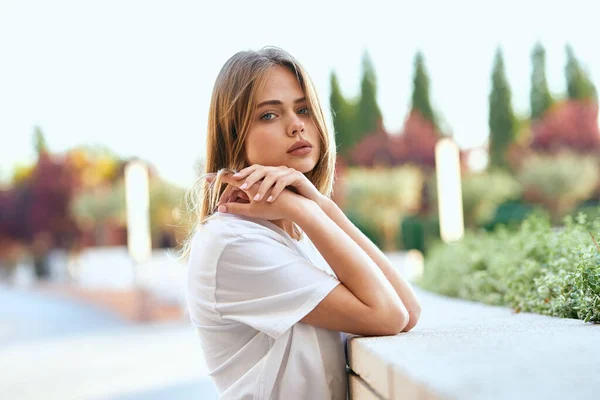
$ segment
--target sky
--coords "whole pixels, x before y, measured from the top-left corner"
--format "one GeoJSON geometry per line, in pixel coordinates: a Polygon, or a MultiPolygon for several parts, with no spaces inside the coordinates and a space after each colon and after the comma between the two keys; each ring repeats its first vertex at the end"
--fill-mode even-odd
{"type": "Polygon", "coordinates": [[[32,135],[35,125],[40,126],[52,151],[60,152],[79,145],[106,145],[121,157],[138,156],[153,163],[163,178],[187,188],[195,178],[195,163],[204,155],[205,133],[209,102],[214,80],[225,61],[237,51],[276,45],[290,52],[305,66],[316,85],[323,105],[328,108],[330,72],[337,72],[345,96],[357,96],[360,84],[361,58],[367,49],[377,72],[379,103],[387,130],[399,132],[410,105],[414,55],[417,50],[423,51],[431,82],[431,97],[434,107],[461,147],[468,148],[484,144],[488,133],[488,99],[493,58],[497,46],[502,47],[515,110],[523,116],[529,113],[530,51],[539,39],[547,50],[547,75],[551,91],[561,96],[564,92],[565,43],[570,43],[596,85],[600,83],[600,52],[594,39],[600,38],[599,7],[594,0],[584,1],[443,1],[422,0],[404,1],[306,1],[284,2],[144,0],[61,1],[0,0],[0,179],[8,179],[15,165],[33,161],[32,135]]]}

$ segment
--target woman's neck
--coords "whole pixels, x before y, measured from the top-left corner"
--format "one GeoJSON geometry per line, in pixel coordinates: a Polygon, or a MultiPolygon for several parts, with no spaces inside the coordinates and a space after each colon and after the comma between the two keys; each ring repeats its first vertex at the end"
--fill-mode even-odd
{"type": "Polygon", "coordinates": [[[288,233],[291,237],[297,240],[296,235],[294,231],[294,223],[290,220],[280,219],[282,220],[273,220],[269,221],[271,222],[288,233]]]}

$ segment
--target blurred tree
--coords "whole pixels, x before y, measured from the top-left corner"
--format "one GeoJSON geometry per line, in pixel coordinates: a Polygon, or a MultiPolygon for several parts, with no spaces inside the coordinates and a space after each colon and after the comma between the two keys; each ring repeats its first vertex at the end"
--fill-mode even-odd
{"type": "Polygon", "coordinates": [[[345,177],[345,185],[346,194],[344,212],[360,225],[364,232],[369,232],[380,240],[379,245],[385,250],[393,250],[396,246],[401,221],[405,216],[418,212],[421,204],[421,194],[424,178],[423,173],[418,167],[409,165],[390,168],[349,168],[345,177]]]}
{"type": "Polygon", "coordinates": [[[531,56],[532,63],[531,86],[530,97],[531,115],[531,119],[540,119],[552,104],[553,100],[549,90],[546,77],[545,54],[545,50],[542,44],[538,41],[533,50],[531,56]]]}
{"type": "Polygon", "coordinates": [[[555,104],[542,118],[532,123],[533,140],[529,146],[533,149],[549,152],[556,152],[565,148],[571,149],[579,153],[598,153],[600,149],[600,131],[598,125],[598,104],[594,102],[589,102],[577,100],[571,100],[555,104]]]}
{"type": "Polygon", "coordinates": [[[516,200],[520,198],[522,190],[520,183],[510,174],[504,171],[493,171],[467,175],[462,181],[462,188],[463,210],[465,225],[471,228],[475,228],[486,224],[493,218],[497,208],[503,203],[510,200],[516,200]]]}
{"type": "Polygon", "coordinates": [[[36,165],[26,165],[20,164],[16,165],[13,171],[11,181],[12,185],[19,185],[24,182],[30,179],[31,176],[36,165]]]}
{"type": "Polygon", "coordinates": [[[354,123],[353,118],[354,115],[353,104],[344,98],[340,88],[338,78],[334,71],[330,73],[330,105],[337,147],[340,155],[345,156],[355,143],[353,136],[353,128],[354,123]]]}
{"type": "Polygon", "coordinates": [[[377,129],[378,125],[382,119],[382,115],[377,102],[376,74],[370,58],[366,51],[362,60],[362,75],[360,99],[357,106],[355,130],[352,143],[353,145],[359,142],[365,136],[373,132],[377,129]]]}
{"type": "Polygon", "coordinates": [[[419,111],[415,110],[410,112],[405,121],[402,135],[391,135],[386,132],[380,121],[376,130],[362,139],[349,153],[352,164],[368,167],[381,166],[393,166],[405,164],[415,164],[427,170],[433,169],[435,165],[435,145],[441,135],[432,122],[427,120],[419,111]]]}
{"type": "Polygon", "coordinates": [[[150,217],[151,233],[154,243],[160,246],[160,241],[168,236],[173,239],[177,236],[177,229],[186,228],[177,214],[177,210],[181,208],[184,194],[184,190],[179,187],[162,180],[157,179],[150,182],[150,217]]]}
{"type": "Polygon", "coordinates": [[[424,117],[435,125],[437,125],[436,117],[430,102],[429,85],[430,80],[426,70],[423,54],[419,51],[415,56],[414,63],[413,88],[411,111],[412,112],[416,110],[424,117]]]}
{"type": "Polygon", "coordinates": [[[48,149],[47,142],[43,133],[40,127],[36,126],[34,129],[33,141],[36,154],[40,154],[43,152],[48,152],[48,149]]]}
{"type": "Polygon", "coordinates": [[[71,209],[72,213],[82,227],[93,232],[95,245],[108,245],[107,228],[111,223],[123,225],[126,225],[125,191],[123,179],[112,185],[107,184],[88,188],[81,190],[74,199],[71,209]]]}
{"type": "Polygon", "coordinates": [[[590,99],[597,103],[597,90],[587,74],[583,69],[577,59],[571,46],[567,44],[565,49],[566,49],[567,62],[565,68],[565,73],[567,84],[567,88],[568,98],[574,100],[586,100],[590,99]]]}
{"type": "Polygon", "coordinates": [[[402,143],[404,147],[404,154],[403,158],[404,162],[414,163],[423,167],[435,168],[435,147],[441,135],[433,122],[416,110],[411,112],[405,121],[402,136],[402,143]]]}
{"type": "Polygon", "coordinates": [[[7,190],[0,190],[0,238],[4,237],[23,242],[29,241],[31,238],[25,223],[26,219],[28,207],[27,202],[31,200],[30,188],[21,184],[12,187],[7,190]]]}
{"type": "MultiPolygon", "coordinates": [[[[112,225],[118,225],[125,226],[127,222],[124,178],[120,178],[115,182],[84,189],[76,197],[72,205],[72,211],[80,225],[92,230],[97,245],[106,245],[108,241],[107,228],[112,225]]],[[[177,209],[182,207],[183,189],[157,178],[151,178],[149,189],[149,211],[151,235],[154,243],[158,243],[160,238],[166,233],[174,237],[176,228],[182,227],[182,222],[176,217],[177,209]]]]}
{"type": "Polygon", "coordinates": [[[518,173],[517,177],[524,190],[524,198],[529,202],[542,204],[549,210],[555,223],[559,223],[562,218],[576,207],[579,202],[589,199],[597,186],[600,179],[600,173],[597,162],[597,156],[582,156],[576,153],[567,151],[554,155],[533,154],[527,158],[518,173]]]}
{"type": "Polygon", "coordinates": [[[27,230],[27,239],[35,241],[38,236],[42,235],[47,238],[49,246],[63,247],[68,246],[80,233],[78,228],[70,212],[70,205],[73,192],[73,179],[72,172],[67,163],[60,159],[54,159],[47,153],[42,152],[29,181],[23,185],[27,188],[23,193],[23,199],[17,203],[17,214],[25,216],[22,221],[27,230]]]}
{"type": "Polygon", "coordinates": [[[403,150],[398,148],[398,137],[393,137],[387,133],[380,123],[377,130],[361,139],[348,154],[349,163],[353,166],[374,167],[387,167],[395,165],[399,163],[398,152],[395,150],[403,150]]]}
{"type": "Polygon", "coordinates": [[[490,161],[489,165],[491,169],[497,168],[506,169],[507,165],[506,154],[509,147],[515,140],[517,125],[511,102],[511,91],[506,76],[502,52],[499,47],[496,52],[492,77],[492,87],[489,98],[489,122],[490,134],[489,143],[490,161]]]}
{"type": "Polygon", "coordinates": [[[75,174],[77,187],[83,189],[92,188],[115,181],[120,175],[123,162],[118,156],[111,151],[101,146],[81,146],[70,150],[66,154],[66,158],[75,174]]]}

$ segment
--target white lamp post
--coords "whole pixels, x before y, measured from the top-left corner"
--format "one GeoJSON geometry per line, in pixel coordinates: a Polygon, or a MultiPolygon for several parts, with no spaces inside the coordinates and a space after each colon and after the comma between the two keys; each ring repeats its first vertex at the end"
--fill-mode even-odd
{"type": "Polygon", "coordinates": [[[127,232],[128,252],[133,262],[133,266],[134,286],[140,291],[140,319],[147,319],[147,296],[141,284],[138,268],[149,260],[152,251],[151,246],[149,202],[149,180],[148,167],[142,162],[137,160],[126,164],[125,171],[126,207],[127,221],[127,232]]]}
{"type": "Polygon", "coordinates": [[[458,147],[451,138],[443,138],[437,142],[435,151],[436,159],[437,188],[438,198],[438,205],[440,224],[440,232],[442,240],[447,243],[459,240],[464,236],[464,226],[461,183],[460,159],[458,147]]]}

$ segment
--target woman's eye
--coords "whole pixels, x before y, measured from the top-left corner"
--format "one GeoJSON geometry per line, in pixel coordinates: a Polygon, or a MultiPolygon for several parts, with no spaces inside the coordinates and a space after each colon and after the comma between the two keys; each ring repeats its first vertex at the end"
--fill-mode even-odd
{"type": "Polygon", "coordinates": [[[303,107],[299,109],[298,112],[300,114],[308,115],[309,114],[309,110],[308,107],[303,107]]]}
{"type": "Polygon", "coordinates": [[[262,120],[269,121],[275,118],[275,114],[271,112],[267,112],[267,113],[262,114],[260,118],[262,120]]]}

